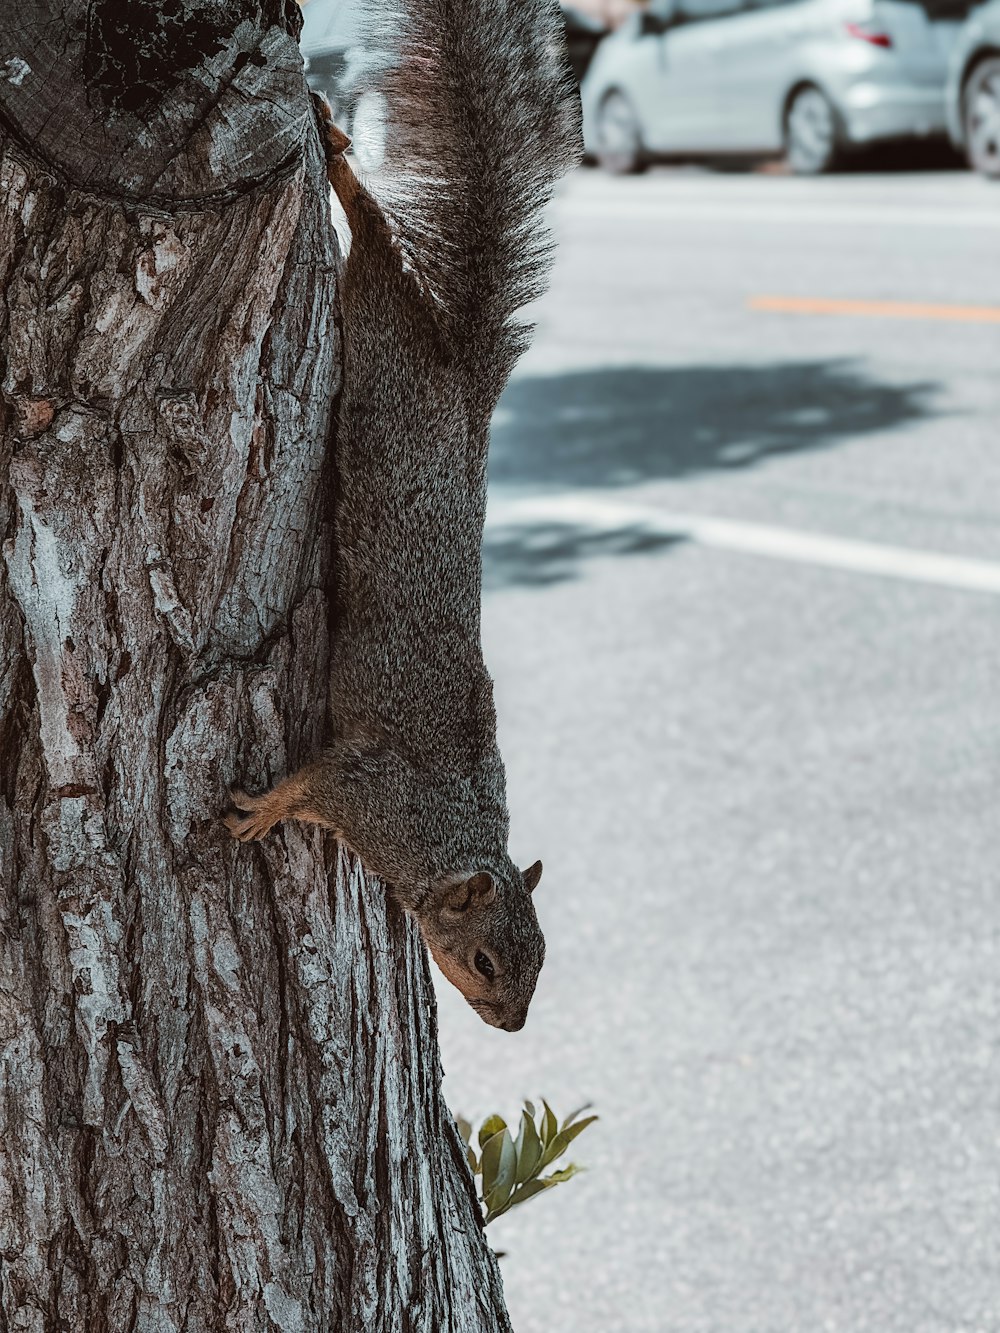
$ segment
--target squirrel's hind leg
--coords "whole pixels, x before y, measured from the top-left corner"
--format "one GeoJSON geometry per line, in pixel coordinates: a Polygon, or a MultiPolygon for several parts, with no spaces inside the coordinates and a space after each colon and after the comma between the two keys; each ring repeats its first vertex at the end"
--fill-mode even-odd
{"type": "Polygon", "coordinates": [[[337,126],[332,117],[332,111],[326,98],[319,94],[313,93],[313,100],[327,162],[328,178],[343,208],[353,235],[358,229],[362,211],[367,205],[381,219],[381,213],[374,201],[361,184],[344,155],[351,145],[351,141],[347,134],[337,126]]]}
{"type": "Polygon", "coordinates": [[[269,790],[257,796],[250,796],[238,787],[232,788],[230,794],[235,809],[226,813],[223,822],[234,837],[243,842],[262,838],[278,823],[287,819],[296,819],[302,822],[315,823],[339,833],[337,826],[331,819],[327,803],[323,801],[315,780],[319,772],[319,765],[311,764],[304,767],[269,790]]]}

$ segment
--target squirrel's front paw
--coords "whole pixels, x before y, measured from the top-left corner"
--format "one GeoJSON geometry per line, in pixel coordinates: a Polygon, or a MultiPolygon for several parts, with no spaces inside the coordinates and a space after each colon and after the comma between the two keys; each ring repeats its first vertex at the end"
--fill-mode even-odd
{"type": "Polygon", "coordinates": [[[256,797],[250,796],[237,786],[230,789],[230,795],[234,808],[224,815],[223,822],[235,839],[246,842],[264,837],[279,819],[269,807],[269,793],[256,797]]]}

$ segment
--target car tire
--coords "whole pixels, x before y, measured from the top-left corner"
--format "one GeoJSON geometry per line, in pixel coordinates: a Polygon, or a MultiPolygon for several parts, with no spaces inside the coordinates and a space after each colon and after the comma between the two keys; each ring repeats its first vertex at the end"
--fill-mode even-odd
{"type": "Polygon", "coordinates": [[[837,114],[828,97],[815,85],[807,85],[798,89],[791,98],[785,116],[785,153],[788,164],[795,174],[809,176],[824,174],[834,169],[840,155],[841,141],[837,114]]]}
{"type": "Polygon", "coordinates": [[[601,101],[597,114],[597,144],[595,156],[599,165],[607,172],[618,175],[639,173],[646,168],[646,158],[639,121],[631,104],[622,92],[610,91],[601,101]]]}
{"type": "Polygon", "coordinates": [[[971,167],[987,177],[1000,178],[1000,58],[991,57],[976,65],[966,83],[963,98],[963,124],[967,158],[971,167]]]}

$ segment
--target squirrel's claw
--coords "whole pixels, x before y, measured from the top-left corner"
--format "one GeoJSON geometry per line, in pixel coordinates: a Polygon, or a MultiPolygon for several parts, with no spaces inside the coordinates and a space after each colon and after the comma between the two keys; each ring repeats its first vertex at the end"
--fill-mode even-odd
{"type": "Polygon", "coordinates": [[[266,835],[277,821],[265,808],[266,797],[252,797],[240,788],[234,787],[229,790],[233,805],[237,808],[228,811],[223,817],[223,822],[234,838],[244,842],[259,839],[266,835]]]}
{"type": "Polygon", "coordinates": [[[242,842],[261,839],[270,831],[276,821],[260,813],[241,815],[237,812],[229,812],[224,817],[223,821],[233,837],[242,842]]]}

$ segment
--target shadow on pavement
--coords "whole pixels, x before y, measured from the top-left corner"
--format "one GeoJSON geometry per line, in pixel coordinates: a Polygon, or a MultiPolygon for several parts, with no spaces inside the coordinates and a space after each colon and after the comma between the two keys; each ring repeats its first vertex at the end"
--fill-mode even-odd
{"type": "MultiPolygon", "coordinates": [[[[613,488],[751,466],[763,459],[835,445],[869,434],[895,429],[936,412],[931,401],[939,386],[932,382],[892,384],[875,381],[848,359],[767,366],[621,367],[517,379],[507,387],[494,422],[490,464],[491,487],[537,489],[613,488]]],[[[646,552],[675,544],[676,539],[635,529],[597,531],[571,524],[546,522],[487,530],[484,548],[484,586],[545,586],[575,576],[583,560],[592,555],[646,552]]]]}
{"type": "Polygon", "coordinates": [[[970,171],[965,158],[944,139],[930,139],[876,144],[846,157],[841,170],[859,173],[899,173],[933,171],[970,171]]]}
{"type": "Polygon", "coordinates": [[[711,470],[745,468],[769,456],[835,445],[860,435],[892,429],[934,414],[930,399],[940,386],[929,381],[902,385],[875,382],[846,359],[767,366],[621,367],[517,379],[507,387],[493,425],[489,479],[494,486],[614,487],[686,476],[711,470]]]}
{"type": "Polygon", "coordinates": [[[566,523],[544,523],[487,531],[484,540],[483,586],[487,591],[507,586],[543,587],[575,577],[582,561],[590,556],[638,554],[654,552],[683,542],[685,538],[650,532],[638,527],[596,531],[583,526],[566,523]]]}

